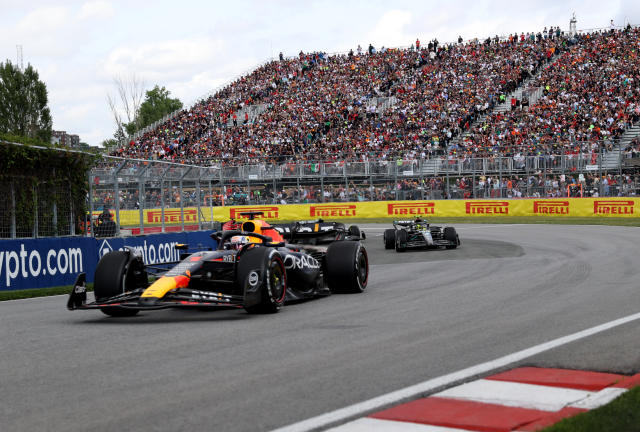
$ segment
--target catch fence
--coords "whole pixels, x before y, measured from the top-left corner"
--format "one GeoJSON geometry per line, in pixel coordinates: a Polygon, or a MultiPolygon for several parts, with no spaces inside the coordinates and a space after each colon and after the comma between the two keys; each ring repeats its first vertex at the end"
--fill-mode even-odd
{"type": "Polygon", "coordinates": [[[293,163],[262,163],[239,165],[212,163],[208,166],[185,165],[167,162],[105,157],[100,157],[88,174],[87,212],[79,212],[73,208],[68,180],[44,179],[35,182],[17,177],[0,183],[0,192],[6,198],[0,202],[0,238],[24,238],[83,235],[106,236],[158,232],[199,230],[212,228],[216,207],[223,206],[374,201],[507,198],[599,197],[640,196],[640,160],[620,152],[615,159],[602,153],[595,157],[590,154],[471,158],[445,158],[402,160],[338,161],[309,161],[293,163]]]}

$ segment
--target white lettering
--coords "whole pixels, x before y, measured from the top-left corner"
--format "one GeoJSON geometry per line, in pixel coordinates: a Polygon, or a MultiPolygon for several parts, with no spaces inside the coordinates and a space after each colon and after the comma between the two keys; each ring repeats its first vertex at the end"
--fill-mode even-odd
{"type": "Polygon", "coordinates": [[[69,273],[75,273],[82,272],[83,270],[82,250],[79,248],[70,248],[68,252],[69,262],[69,273]]]}
{"type": "Polygon", "coordinates": [[[286,269],[306,269],[304,268],[312,269],[316,269],[320,268],[319,262],[315,258],[305,255],[297,256],[291,255],[287,255],[284,259],[284,264],[286,269]]]}
{"type": "Polygon", "coordinates": [[[52,275],[52,276],[56,274],[57,273],[57,269],[51,267],[51,257],[55,257],[56,255],[56,251],[54,250],[49,250],[47,254],[46,264],[47,266],[48,274],[52,275]]]}
{"type": "Polygon", "coordinates": [[[6,271],[5,269],[6,277],[6,284],[8,288],[11,284],[11,280],[16,278],[19,273],[19,260],[18,255],[15,251],[7,252],[6,259],[6,271]],[[11,271],[11,260],[14,260],[15,264],[15,268],[11,271]]]}
{"type": "Polygon", "coordinates": [[[62,249],[58,251],[57,260],[57,266],[60,273],[61,274],[65,274],[67,271],[69,266],[69,262],[67,252],[63,249],[62,249]],[[64,257],[64,267],[61,263],[61,258],[64,257]]]}
{"type": "MultiPolygon", "coordinates": [[[[29,267],[30,273],[32,277],[35,277],[39,275],[41,270],[41,260],[40,255],[37,250],[33,250],[30,255],[29,258],[29,267]],[[37,266],[34,270],[34,264],[33,266],[34,258],[36,258],[37,264],[37,266]]],[[[1,252],[0,255],[2,254],[1,252]]]]}
{"type": "Polygon", "coordinates": [[[27,253],[24,247],[24,244],[20,244],[20,255],[21,261],[22,277],[27,279],[28,275],[26,267],[25,260],[27,256],[27,253]]]}

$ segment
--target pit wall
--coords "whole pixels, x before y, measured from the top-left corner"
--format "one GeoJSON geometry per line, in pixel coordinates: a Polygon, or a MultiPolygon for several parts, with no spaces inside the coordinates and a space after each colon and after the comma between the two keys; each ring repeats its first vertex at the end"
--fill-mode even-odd
{"type": "MultiPolygon", "coordinates": [[[[212,211],[204,209],[200,216],[201,222],[210,222],[212,214],[215,221],[223,222],[232,219],[242,219],[241,212],[252,211],[264,211],[264,218],[271,220],[305,220],[321,218],[359,219],[374,218],[409,218],[418,216],[431,217],[510,217],[514,216],[553,217],[637,217],[640,212],[640,198],[559,198],[555,199],[454,200],[394,201],[272,205],[213,207],[212,211]]],[[[139,226],[139,210],[124,210],[120,212],[120,226],[139,226]]],[[[162,222],[160,210],[144,210],[144,226],[157,226],[162,222]]],[[[165,221],[167,225],[181,223],[180,209],[165,209],[165,221]]],[[[185,225],[197,224],[198,220],[196,207],[184,208],[185,225]]]]}

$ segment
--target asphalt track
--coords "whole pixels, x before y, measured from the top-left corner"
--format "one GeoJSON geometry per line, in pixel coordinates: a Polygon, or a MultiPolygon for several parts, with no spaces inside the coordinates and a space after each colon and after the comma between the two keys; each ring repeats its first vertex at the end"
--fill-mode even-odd
{"type": "MultiPolygon", "coordinates": [[[[310,418],[626,316],[640,312],[638,249],[640,231],[634,227],[533,225],[457,225],[463,247],[456,250],[397,252],[383,250],[381,234],[385,225],[363,225],[372,268],[368,290],[362,295],[340,295],[287,306],[278,315],[250,316],[240,310],[206,311],[154,311],[131,318],[107,318],[97,311],[66,311],[63,296],[0,303],[0,430],[5,431],[110,431],[133,430],[158,431],[267,431],[310,418]]],[[[628,374],[640,371],[640,321],[636,321],[523,360],[518,365],[577,368],[628,374]]]]}

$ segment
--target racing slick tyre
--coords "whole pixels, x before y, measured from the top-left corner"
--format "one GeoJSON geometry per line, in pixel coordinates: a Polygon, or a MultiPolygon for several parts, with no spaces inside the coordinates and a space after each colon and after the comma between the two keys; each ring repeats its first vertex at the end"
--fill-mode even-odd
{"type": "MultiPolygon", "coordinates": [[[[94,293],[97,303],[114,296],[124,293],[125,289],[127,266],[130,260],[130,255],[128,251],[112,251],[103,256],[96,268],[94,280],[94,293]]],[[[117,317],[123,317],[136,315],[138,310],[113,306],[99,309],[106,315],[117,317]]]]}
{"type": "Polygon", "coordinates": [[[348,230],[348,234],[353,237],[355,237],[358,239],[362,238],[361,237],[361,232],[358,226],[354,225],[351,225],[348,230]]]}
{"type": "Polygon", "coordinates": [[[395,248],[397,252],[403,252],[406,250],[407,244],[407,233],[406,231],[401,229],[402,230],[398,230],[395,236],[395,248]]]}
{"type": "Polygon", "coordinates": [[[446,247],[446,249],[455,249],[460,244],[458,235],[454,227],[445,227],[443,232],[443,236],[445,240],[452,242],[454,244],[448,245],[446,247]]]}
{"type": "Polygon", "coordinates": [[[330,244],[325,255],[325,262],[326,278],[330,291],[334,293],[360,293],[364,291],[367,285],[369,268],[368,261],[368,257],[365,247],[358,241],[341,241],[330,244]]]}
{"type": "Polygon", "coordinates": [[[384,245],[385,249],[393,249],[395,246],[396,237],[395,239],[396,232],[396,229],[388,229],[384,231],[383,236],[384,245]]]}
{"type": "Polygon", "coordinates": [[[278,312],[284,303],[287,287],[286,271],[282,257],[276,252],[274,248],[264,247],[256,247],[244,253],[238,263],[238,268],[237,277],[243,287],[246,283],[252,287],[258,284],[255,289],[259,292],[260,298],[259,302],[253,305],[243,307],[249,314],[269,314],[278,312]],[[254,270],[259,268],[261,276],[254,270]]]}

